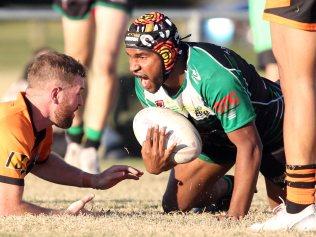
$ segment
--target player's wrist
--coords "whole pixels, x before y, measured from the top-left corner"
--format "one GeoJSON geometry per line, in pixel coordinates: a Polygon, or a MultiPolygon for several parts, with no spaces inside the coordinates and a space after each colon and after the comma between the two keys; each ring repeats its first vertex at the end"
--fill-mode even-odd
{"type": "Polygon", "coordinates": [[[161,164],[157,165],[159,164],[151,162],[149,163],[150,162],[146,163],[145,162],[145,167],[148,173],[156,175],[161,174],[159,173],[163,172],[163,168],[161,164]]]}
{"type": "Polygon", "coordinates": [[[245,206],[246,204],[241,202],[237,202],[240,204],[238,206],[236,203],[232,202],[230,204],[229,210],[227,211],[227,215],[230,216],[237,217],[235,218],[239,219],[243,217],[248,213],[249,210],[250,209],[245,206]]]}
{"type": "Polygon", "coordinates": [[[247,213],[246,211],[242,210],[233,210],[229,209],[226,214],[227,217],[230,217],[238,220],[244,218],[247,213]]]}
{"type": "Polygon", "coordinates": [[[95,175],[87,173],[82,171],[81,174],[82,187],[87,188],[96,188],[94,187],[95,185],[93,179],[95,175]]]}

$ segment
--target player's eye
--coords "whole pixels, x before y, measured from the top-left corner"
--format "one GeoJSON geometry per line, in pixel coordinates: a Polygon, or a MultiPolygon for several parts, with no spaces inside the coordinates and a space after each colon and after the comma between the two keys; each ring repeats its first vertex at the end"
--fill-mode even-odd
{"type": "Polygon", "coordinates": [[[138,55],[139,60],[140,59],[144,59],[148,57],[147,56],[142,54],[140,55],[138,55]]]}

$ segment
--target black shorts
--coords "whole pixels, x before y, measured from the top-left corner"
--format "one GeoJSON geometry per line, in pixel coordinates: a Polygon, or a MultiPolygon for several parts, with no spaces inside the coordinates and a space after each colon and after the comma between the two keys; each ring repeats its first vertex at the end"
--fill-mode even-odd
{"type": "Polygon", "coordinates": [[[258,53],[257,57],[258,59],[258,68],[261,70],[265,70],[266,66],[269,64],[276,63],[276,60],[272,51],[273,50],[265,50],[265,51],[258,53]]]}
{"type": "Polygon", "coordinates": [[[275,0],[266,0],[266,4],[264,12],[264,19],[275,23],[284,24],[298,29],[312,31],[316,31],[316,0],[285,0],[281,1],[275,0]]]}
{"type": "MultiPolygon", "coordinates": [[[[283,147],[283,140],[278,142],[274,143],[274,146],[269,145],[269,148],[263,148],[261,164],[260,171],[262,175],[273,183],[284,188],[285,184],[285,159],[283,147]]],[[[237,151],[235,146],[222,146],[216,145],[212,143],[205,142],[203,144],[202,153],[198,158],[204,161],[209,163],[224,164],[231,164],[235,163],[237,151]]]]}
{"type": "Polygon", "coordinates": [[[120,9],[128,13],[130,13],[132,9],[132,6],[129,0],[54,0],[53,3],[53,9],[57,12],[66,17],[70,19],[79,20],[88,18],[92,10],[97,6],[111,7],[112,8],[120,9]]]}

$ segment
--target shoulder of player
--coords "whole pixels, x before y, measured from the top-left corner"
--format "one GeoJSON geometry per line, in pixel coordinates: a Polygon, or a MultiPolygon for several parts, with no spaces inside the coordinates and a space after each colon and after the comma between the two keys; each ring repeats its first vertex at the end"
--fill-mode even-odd
{"type": "Polygon", "coordinates": [[[224,65],[227,60],[226,56],[231,54],[235,54],[236,53],[227,48],[220,46],[214,44],[201,42],[196,42],[198,43],[188,43],[188,62],[192,62],[197,61],[201,63],[202,62],[208,64],[214,64],[214,66],[218,66],[220,67],[224,65]]]}
{"type": "Polygon", "coordinates": [[[214,56],[214,54],[220,55],[220,54],[224,55],[224,49],[219,46],[211,44],[205,43],[193,43],[189,44],[187,66],[187,71],[188,77],[194,84],[198,85],[200,84],[213,82],[215,83],[219,80],[220,84],[221,83],[226,80],[231,80],[234,76],[230,69],[224,66],[221,61],[218,60],[218,56],[214,56]]]}
{"type": "Polygon", "coordinates": [[[14,134],[15,137],[26,136],[33,136],[33,130],[31,122],[28,117],[28,113],[26,108],[24,109],[20,109],[6,110],[2,111],[1,107],[0,109],[0,114],[1,112],[0,121],[0,129],[1,133],[14,134]]]}

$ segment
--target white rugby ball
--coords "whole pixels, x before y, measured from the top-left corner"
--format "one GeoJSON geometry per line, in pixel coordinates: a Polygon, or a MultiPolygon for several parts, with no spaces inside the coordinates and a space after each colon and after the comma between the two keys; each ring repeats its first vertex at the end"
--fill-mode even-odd
{"type": "Polygon", "coordinates": [[[177,144],[171,156],[175,163],[186,163],[191,161],[199,156],[201,152],[202,148],[202,143],[200,135],[196,129],[186,117],[179,113],[173,111],[169,109],[157,107],[149,107],[143,109],[136,114],[133,121],[133,130],[137,140],[141,146],[146,139],[147,129],[156,125],[159,125],[159,129],[160,128],[166,127],[166,133],[170,134],[167,138],[165,145],[165,149],[170,147],[175,141],[177,144]]]}

